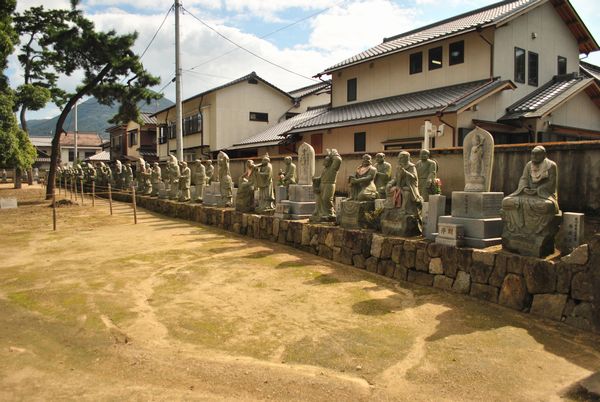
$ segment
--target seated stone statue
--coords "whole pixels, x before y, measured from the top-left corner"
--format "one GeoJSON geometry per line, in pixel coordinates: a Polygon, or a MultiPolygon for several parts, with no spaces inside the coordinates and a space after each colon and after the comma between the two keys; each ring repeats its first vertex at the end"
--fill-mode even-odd
{"type": "Polygon", "coordinates": [[[418,175],[419,189],[420,194],[425,202],[429,202],[429,195],[436,193],[435,187],[435,183],[437,176],[437,164],[434,160],[430,159],[430,152],[424,149],[420,151],[420,160],[416,164],[416,170],[418,175]]]}
{"type": "Polygon", "coordinates": [[[372,165],[372,159],[370,155],[365,154],[362,159],[362,163],[356,170],[354,175],[349,177],[350,193],[348,200],[357,201],[372,201],[376,199],[378,194],[375,185],[374,180],[378,170],[372,165]]]}
{"type": "Polygon", "coordinates": [[[292,159],[289,155],[284,158],[285,169],[281,178],[281,184],[287,188],[288,188],[290,184],[296,184],[297,177],[296,176],[296,165],[292,161],[292,159]]]}
{"type": "Polygon", "coordinates": [[[556,216],[560,213],[557,198],[557,164],[546,157],[546,149],[542,146],[536,146],[531,152],[531,160],[525,166],[516,191],[503,199],[502,204],[502,217],[504,225],[502,238],[503,242],[503,247],[524,255],[543,257],[554,252],[554,237],[558,231],[560,217],[556,216]]]}
{"type": "Polygon", "coordinates": [[[191,178],[191,170],[185,161],[181,161],[181,174],[179,178],[179,202],[188,202],[191,198],[190,194],[191,178]]]}
{"type": "Polygon", "coordinates": [[[236,211],[243,212],[250,212],[254,211],[254,175],[255,165],[252,160],[247,160],[245,166],[245,170],[238,180],[238,188],[235,205],[236,211]]]}
{"type": "Polygon", "coordinates": [[[377,171],[374,182],[378,193],[377,198],[385,199],[385,193],[387,184],[391,179],[392,169],[391,164],[385,161],[385,154],[381,153],[377,153],[375,158],[376,162],[375,165],[377,171]]]}

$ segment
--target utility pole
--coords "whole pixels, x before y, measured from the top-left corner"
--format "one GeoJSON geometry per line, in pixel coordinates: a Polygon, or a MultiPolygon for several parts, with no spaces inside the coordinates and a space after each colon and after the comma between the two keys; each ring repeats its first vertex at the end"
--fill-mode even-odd
{"type": "Polygon", "coordinates": [[[79,103],[75,102],[74,111],[74,122],[75,120],[74,127],[74,157],[73,164],[74,166],[77,162],[78,156],[78,104],[79,103]]]}
{"type": "Polygon", "coordinates": [[[175,0],[174,4],[175,10],[175,56],[176,78],[176,120],[175,124],[176,134],[176,156],[179,161],[183,161],[183,150],[182,117],[182,106],[181,95],[182,85],[181,81],[182,73],[180,57],[180,0],[175,0]]]}

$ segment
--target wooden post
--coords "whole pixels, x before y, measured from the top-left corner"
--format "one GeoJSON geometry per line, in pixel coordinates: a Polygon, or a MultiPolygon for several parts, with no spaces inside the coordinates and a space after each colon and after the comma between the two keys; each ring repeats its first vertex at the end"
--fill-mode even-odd
{"type": "Polygon", "coordinates": [[[55,195],[56,195],[55,189],[53,189],[52,200],[53,219],[53,231],[56,231],[56,199],[55,195]]]}
{"type": "Polygon", "coordinates": [[[96,206],[95,205],[95,181],[92,181],[92,207],[96,206]]]}
{"type": "Polygon", "coordinates": [[[70,195],[70,199],[73,200],[74,192],[73,178],[70,178],[69,182],[70,186],[71,193],[70,195]]]}
{"type": "Polygon", "coordinates": [[[136,202],[136,198],[135,185],[132,185],[131,189],[132,191],[132,199],[134,218],[134,224],[137,224],[137,213],[136,202]]]}
{"type": "Polygon", "coordinates": [[[84,191],[83,186],[83,179],[81,179],[80,182],[80,194],[81,198],[82,206],[84,205],[84,194],[83,196],[84,191]]]}
{"type": "Polygon", "coordinates": [[[111,217],[113,215],[112,202],[112,196],[111,185],[112,184],[108,183],[108,191],[109,203],[110,213],[111,217]]]}

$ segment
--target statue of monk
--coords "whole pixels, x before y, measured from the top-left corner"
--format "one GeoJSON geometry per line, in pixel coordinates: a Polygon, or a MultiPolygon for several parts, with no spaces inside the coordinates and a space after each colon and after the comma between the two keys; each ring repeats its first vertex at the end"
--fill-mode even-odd
{"type": "Polygon", "coordinates": [[[281,184],[288,189],[290,184],[296,184],[297,180],[296,173],[296,165],[292,161],[292,159],[289,155],[284,158],[285,169],[282,176],[281,180],[281,184]]]}
{"type": "Polygon", "coordinates": [[[179,202],[188,202],[191,198],[190,194],[191,178],[191,170],[185,161],[181,161],[181,174],[179,178],[179,202]]]}
{"type": "Polygon", "coordinates": [[[419,192],[425,202],[428,202],[430,194],[435,194],[435,181],[437,177],[437,164],[434,160],[430,159],[430,152],[423,148],[420,152],[420,160],[416,164],[416,169],[418,177],[419,188],[419,192]]]}
{"type": "Polygon", "coordinates": [[[410,160],[410,153],[403,151],[398,154],[398,165],[396,168],[395,174],[391,181],[387,184],[386,190],[388,206],[398,208],[406,214],[416,216],[420,218],[420,212],[423,200],[419,192],[418,183],[418,177],[415,165],[410,160]]]}
{"type": "Polygon", "coordinates": [[[385,161],[385,153],[377,153],[375,158],[376,162],[375,166],[377,170],[374,182],[377,190],[378,194],[377,198],[381,198],[385,199],[385,192],[387,184],[391,179],[392,171],[391,164],[385,161]]]}
{"type": "Polygon", "coordinates": [[[323,170],[320,177],[313,177],[313,187],[316,198],[316,206],[315,211],[309,220],[314,222],[335,220],[336,216],[334,208],[334,202],[335,186],[337,178],[337,174],[341,165],[342,159],[336,149],[327,149],[327,155],[324,159],[323,166],[323,170]]]}
{"type": "Polygon", "coordinates": [[[161,169],[158,162],[154,162],[151,173],[152,191],[151,196],[158,196],[159,192],[159,185],[161,181],[162,177],[161,176],[161,169]]]}
{"type": "Polygon", "coordinates": [[[215,181],[213,175],[214,177],[214,167],[211,160],[210,159],[206,161],[207,166],[206,167],[206,180],[208,185],[214,181],[215,181]]]}
{"type": "Polygon", "coordinates": [[[124,176],[124,188],[129,190],[133,182],[133,172],[130,161],[129,163],[128,161],[123,168],[124,176]]]}
{"type": "Polygon", "coordinates": [[[195,202],[202,203],[203,201],[204,188],[206,185],[206,171],[205,167],[200,159],[195,160],[195,169],[194,180],[196,189],[195,202]]]}
{"type": "Polygon", "coordinates": [[[236,197],[236,211],[243,212],[250,212],[254,211],[254,177],[255,165],[252,160],[246,160],[244,173],[240,177],[238,181],[238,189],[236,197]]]}
{"type": "Polygon", "coordinates": [[[274,191],[272,165],[271,166],[269,155],[265,154],[260,164],[256,165],[254,169],[255,173],[255,185],[259,191],[258,205],[256,209],[257,213],[263,213],[275,210],[275,196],[274,191]]]}
{"type": "Polygon", "coordinates": [[[180,172],[180,167],[177,158],[173,155],[169,155],[169,172],[170,192],[169,199],[173,200],[177,200],[179,198],[178,196],[180,172]]]}
{"type": "Polygon", "coordinates": [[[356,170],[354,176],[349,176],[350,194],[348,200],[357,201],[372,201],[376,199],[378,194],[374,181],[378,170],[372,165],[372,159],[370,155],[366,154],[362,158],[362,163],[356,170]]]}
{"type": "Polygon", "coordinates": [[[217,160],[218,166],[218,175],[219,187],[222,201],[221,202],[222,206],[228,207],[232,207],[233,189],[233,184],[230,172],[229,162],[229,158],[227,154],[220,150],[217,160]]]}

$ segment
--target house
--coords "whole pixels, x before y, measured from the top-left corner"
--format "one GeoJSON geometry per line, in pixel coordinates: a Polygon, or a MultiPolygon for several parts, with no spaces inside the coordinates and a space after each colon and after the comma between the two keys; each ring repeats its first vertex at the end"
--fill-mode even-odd
{"type": "MultiPolygon", "coordinates": [[[[60,153],[59,164],[67,164],[72,165],[76,159],[82,161],[102,151],[102,140],[98,133],[94,132],[77,132],[77,158],[75,158],[75,132],[68,132],[60,136],[60,153]]],[[[52,146],[52,137],[46,136],[41,137],[29,137],[38,152],[38,156],[34,165],[40,169],[49,169],[52,146]]]]}
{"type": "Polygon", "coordinates": [[[149,113],[141,112],[140,115],[141,122],[131,121],[126,124],[109,127],[106,131],[110,134],[110,159],[123,161],[130,160],[136,160],[141,157],[150,162],[158,161],[157,148],[157,123],[156,118],[149,113]]]}
{"type": "Polygon", "coordinates": [[[460,146],[464,135],[477,125],[491,132],[497,143],[519,143],[600,138],[600,91],[597,67],[581,63],[581,69],[589,72],[581,75],[579,55],[600,50],[598,45],[568,0],[509,0],[488,6],[383,40],[380,44],[327,68],[316,76],[332,76],[332,102],[329,110],[299,124],[287,134],[324,148],[337,148],[341,153],[370,152],[422,147],[424,142],[422,128],[427,120],[437,128],[430,139],[429,148],[460,146]]]}
{"type": "MultiPolygon", "coordinates": [[[[270,83],[253,72],[240,78],[190,97],[182,102],[183,123],[183,148],[184,159],[189,161],[197,158],[213,156],[220,150],[227,149],[248,137],[255,135],[280,122],[306,110],[298,101],[302,96],[295,97],[270,83]]],[[[161,161],[176,152],[175,107],[173,106],[159,111],[152,115],[157,121],[159,129],[159,157],[161,161]]],[[[319,88],[304,88],[303,96],[314,95],[310,98],[318,98],[319,88]]],[[[234,152],[229,155],[235,157],[234,152]]]]}

